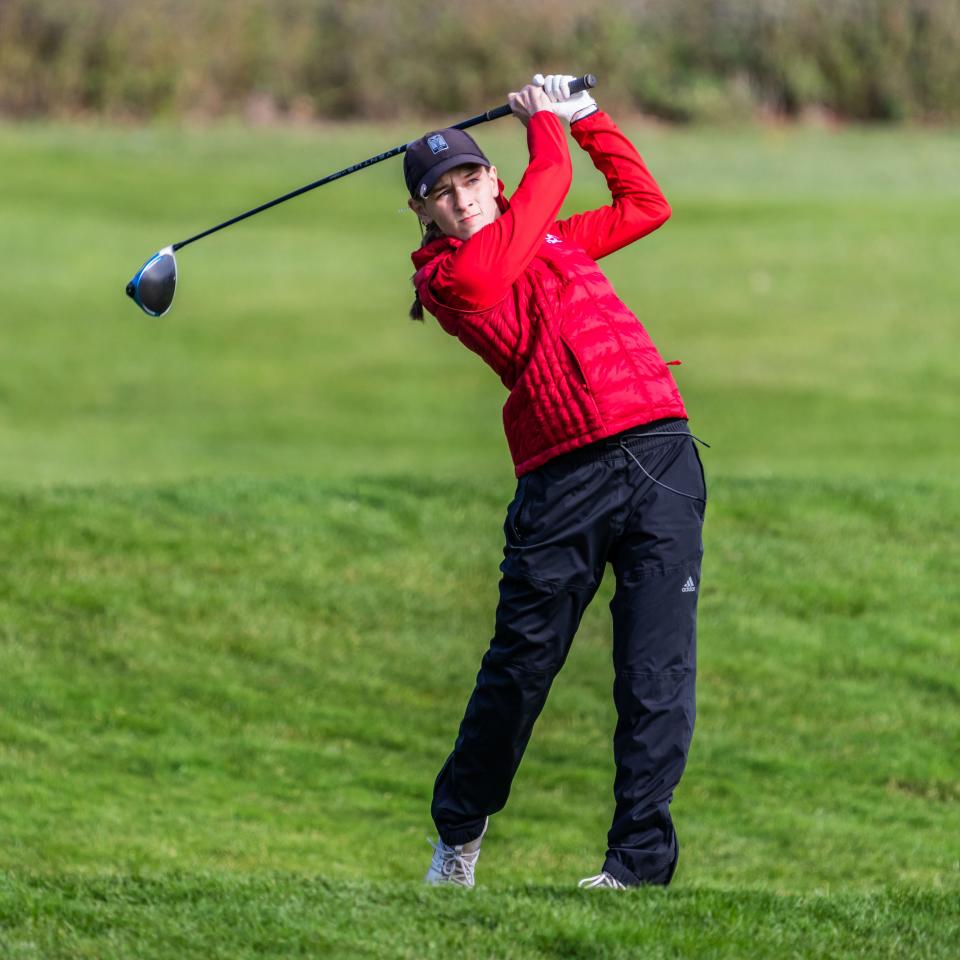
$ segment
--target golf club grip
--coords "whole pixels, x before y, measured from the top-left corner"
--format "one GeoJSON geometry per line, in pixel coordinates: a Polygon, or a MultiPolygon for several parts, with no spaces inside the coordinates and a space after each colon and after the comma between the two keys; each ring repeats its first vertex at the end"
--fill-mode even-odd
{"type": "MultiPolygon", "coordinates": [[[[512,114],[510,104],[504,104],[486,112],[486,113],[453,126],[462,129],[483,122],[494,120],[512,114]]],[[[596,75],[587,74],[572,81],[569,86],[571,96],[597,86],[596,75]]]]}

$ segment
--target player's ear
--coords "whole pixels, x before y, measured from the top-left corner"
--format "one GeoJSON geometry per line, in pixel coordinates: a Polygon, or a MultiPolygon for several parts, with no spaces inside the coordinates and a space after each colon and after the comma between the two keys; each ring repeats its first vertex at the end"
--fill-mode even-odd
{"type": "Polygon", "coordinates": [[[408,198],[408,205],[418,216],[422,223],[426,224],[429,220],[423,201],[412,198],[408,198]]]}
{"type": "Polygon", "coordinates": [[[488,173],[491,177],[493,188],[493,196],[496,197],[500,194],[497,170],[495,166],[488,167],[488,173]]]}

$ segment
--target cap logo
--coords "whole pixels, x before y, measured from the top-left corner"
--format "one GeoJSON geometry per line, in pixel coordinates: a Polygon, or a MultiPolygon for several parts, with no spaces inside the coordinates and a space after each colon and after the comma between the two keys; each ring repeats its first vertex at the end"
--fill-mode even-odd
{"type": "Polygon", "coordinates": [[[436,155],[442,151],[450,149],[447,142],[441,134],[435,134],[427,138],[427,144],[430,148],[433,154],[436,155]]]}

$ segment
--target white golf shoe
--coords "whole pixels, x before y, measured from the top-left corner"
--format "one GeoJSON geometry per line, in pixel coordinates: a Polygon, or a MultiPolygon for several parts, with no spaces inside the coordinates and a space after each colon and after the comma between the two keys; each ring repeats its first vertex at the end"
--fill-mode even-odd
{"type": "Polygon", "coordinates": [[[602,871],[600,874],[582,879],[578,884],[578,888],[590,889],[605,888],[621,890],[627,889],[625,885],[606,871],[602,871]]]}
{"type": "Polygon", "coordinates": [[[486,818],[481,836],[462,845],[453,846],[445,844],[439,837],[436,843],[428,840],[435,851],[425,878],[426,884],[446,884],[473,887],[475,866],[479,856],[481,842],[489,824],[489,818],[486,818]]]}

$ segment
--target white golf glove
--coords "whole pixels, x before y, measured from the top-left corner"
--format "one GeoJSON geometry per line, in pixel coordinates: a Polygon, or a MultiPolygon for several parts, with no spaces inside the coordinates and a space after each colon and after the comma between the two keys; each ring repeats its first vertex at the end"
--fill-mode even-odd
{"type": "Polygon", "coordinates": [[[577,78],[570,75],[550,75],[544,76],[538,72],[532,79],[533,84],[542,87],[547,96],[553,103],[553,112],[568,123],[572,123],[597,111],[598,107],[594,98],[588,92],[583,91],[571,97],[569,84],[577,78]]]}

